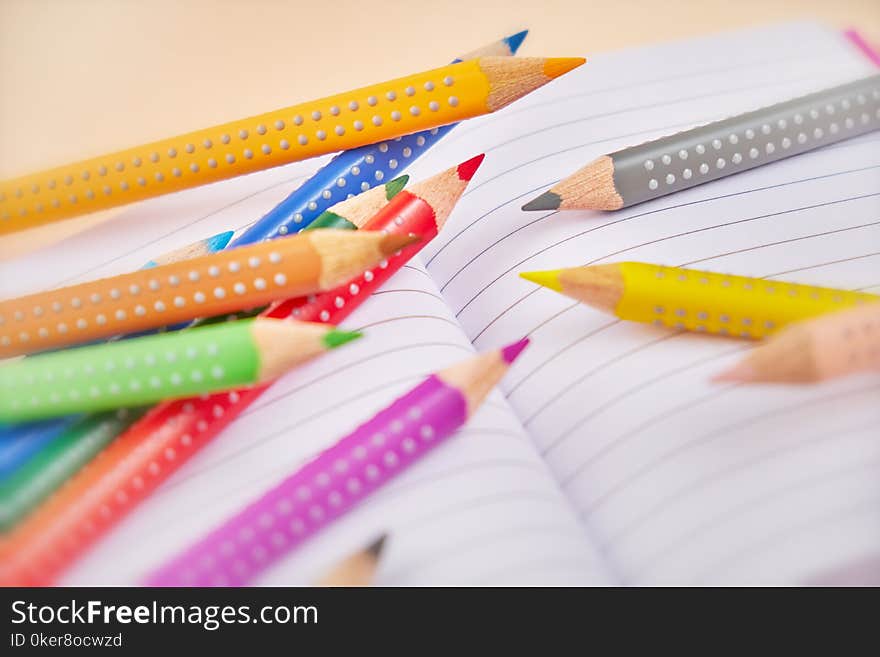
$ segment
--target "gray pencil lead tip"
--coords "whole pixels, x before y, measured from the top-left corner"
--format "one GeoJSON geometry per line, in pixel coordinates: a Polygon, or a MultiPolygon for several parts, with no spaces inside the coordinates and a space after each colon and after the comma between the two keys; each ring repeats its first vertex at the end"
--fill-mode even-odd
{"type": "Polygon", "coordinates": [[[373,556],[374,558],[378,559],[382,552],[388,536],[387,534],[383,533],[366,548],[366,552],[373,556]]]}
{"type": "Polygon", "coordinates": [[[520,208],[524,211],[556,210],[560,207],[561,199],[559,195],[551,191],[547,191],[524,205],[520,208]]]}

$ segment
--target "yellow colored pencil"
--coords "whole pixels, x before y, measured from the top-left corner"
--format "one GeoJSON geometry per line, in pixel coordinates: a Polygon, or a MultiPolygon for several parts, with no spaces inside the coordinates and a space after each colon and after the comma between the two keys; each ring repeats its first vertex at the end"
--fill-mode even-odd
{"type": "Polygon", "coordinates": [[[494,112],[585,62],[583,58],[534,58],[482,57],[262,114],[0,182],[0,235],[55,221],[329,153],[346,150],[494,112]]]}
{"type": "Polygon", "coordinates": [[[865,293],[635,262],[618,263],[548,271],[520,273],[523,278],[554,290],[623,319],[694,331],[759,339],[792,322],[879,299],[874,295],[865,293]]]}

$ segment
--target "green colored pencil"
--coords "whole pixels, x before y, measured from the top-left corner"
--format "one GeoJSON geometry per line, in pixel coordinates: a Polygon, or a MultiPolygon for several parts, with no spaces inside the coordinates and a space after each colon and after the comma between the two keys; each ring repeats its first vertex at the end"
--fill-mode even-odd
{"type": "Polygon", "coordinates": [[[260,318],[205,327],[195,330],[169,333],[33,356],[0,366],[0,422],[16,422],[77,413],[143,405],[158,401],[241,387],[273,379],[300,362],[359,337],[358,333],[340,331],[325,325],[260,318]]]}

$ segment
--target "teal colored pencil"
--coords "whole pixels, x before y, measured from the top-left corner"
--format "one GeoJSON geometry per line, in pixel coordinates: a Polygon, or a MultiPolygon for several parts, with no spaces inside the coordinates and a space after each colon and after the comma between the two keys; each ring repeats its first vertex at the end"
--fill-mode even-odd
{"type": "Polygon", "coordinates": [[[24,421],[69,414],[143,405],[165,399],[173,399],[246,386],[273,379],[300,362],[359,337],[359,333],[340,331],[322,324],[260,318],[215,325],[189,331],[176,332],[50,353],[17,360],[0,367],[0,422],[24,421]]]}

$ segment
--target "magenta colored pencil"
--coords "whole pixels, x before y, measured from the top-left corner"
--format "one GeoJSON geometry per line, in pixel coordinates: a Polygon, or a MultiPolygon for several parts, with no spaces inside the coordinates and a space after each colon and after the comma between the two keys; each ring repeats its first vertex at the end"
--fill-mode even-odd
{"type": "Polygon", "coordinates": [[[346,512],[460,428],[476,410],[528,343],[527,338],[501,349],[484,353],[434,374],[289,477],[150,576],[145,583],[152,586],[243,586],[326,525],[346,512]]]}

